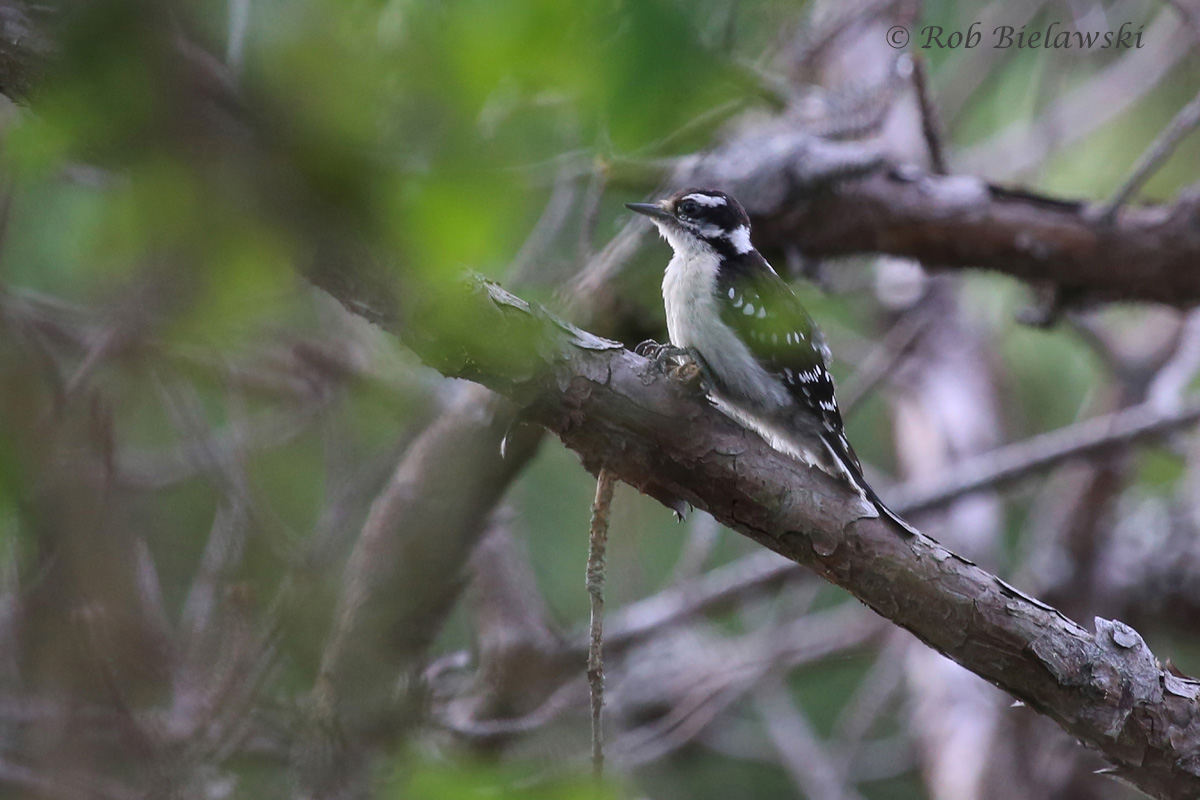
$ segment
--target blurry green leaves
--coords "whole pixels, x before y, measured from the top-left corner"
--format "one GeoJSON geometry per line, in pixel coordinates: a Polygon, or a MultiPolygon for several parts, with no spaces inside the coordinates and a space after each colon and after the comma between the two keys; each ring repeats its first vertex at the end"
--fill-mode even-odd
{"type": "MultiPolygon", "coordinates": [[[[35,286],[56,275],[82,293],[105,283],[165,271],[189,312],[181,336],[239,327],[261,309],[261,300],[286,292],[292,267],[304,267],[326,243],[350,241],[384,265],[409,294],[437,294],[469,268],[500,277],[539,213],[559,156],[575,151],[585,167],[597,147],[604,156],[633,152],[667,135],[704,112],[745,93],[744,70],[700,40],[707,5],[689,9],[667,0],[459,0],[455,2],[304,0],[254,3],[240,87],[211,54],[224,52],[218,13],[205,1],[188,12],[151,0],[100,0],[67,15],[61,59],[6,142],[6,156],[19,180],[18,213],[28,217],[72,211],[27,227],[10,246],[6,267],[35,286]],[[81,168],[95,180],[62,179],[81,168]]],[[[348,250],[338,248],[324,260],[343,261],[348,250]]]]}
{"type": "Polygon", "coordinates": [[[1138,466],[1137,483],[1145,490],[1155,490],[1167,496],[1181,486],[1180,481],[1185,476],[1186,462],[1179,454],[1168,449],[1151,447],[1140,451],[1137,456],[1138,466]]]}
{"type": "MultiPolygon", "coordinates": [[[[272,98],[287,97],[290,133],[304,142],[338,142],[368,151],[377,167],[369,177],[375,190],[378,233],[415,270],[441,278],[468,266],[497,276],[523,239],[549,176],[530,168],[569,151],[607,141],[618,152],[642,147],[735,93],[726,61],[702,48],[683,9],[660,0],[616,3],[606,0],[563,3],[558,0],[464,0],[453,4],[398,1],[379,7],[308,4],[309,25],[282,24],[287,40],[275,44],[267,34],[259,63],[272,98]]],[[[262,29],[276,29],[272,19],[262,29]]]]}
{"type": "Polygon", "coordinates": [[[614,788],[599,787],[592,781],[583,777],[552,780],[539,780],[532,786],[511,768],[505,769],[480,765],[474,766],[458,764],[442,766],[431,764],[407,766],[400,769],[389,783],[388,790],[380,793],[380,797],[397,800],[411,798],[423,800],[464,800],[475,797],[485,797],[491,800],[616,800],[620,796],[614,788]]]}
{"type": "Polygon", "coordinates": [[[474,116],[504,94],[515,114],[519,103],[533,108],[557,105],[570,119],[585,144],[607,135],[618,151],[637,149],[732,95],[734,71],[727,60],[702,45],[687,7],[658,0],[586,0],[569,4],[553,0],[466,0],[451,5],[438,37],[427,41],[442,49],[450,74],[439,76],[452,82],[463,109],[474,116]]]}
{"type": "Polygon", "coordinates": [[[73,141],[71,126],[49,121],[43,117],[25,113],[19,113],[5,132],[4,145],[7,165],[20,176],[30,178],[44,178],[53,174],[70,155],[69,151],[73,141]]]}
{"type": "Polygon", "coordinates": [[[636,148],[667,134],[705,110],[744,94],[740,72],[727,59],[698,41],[685,5],[647,2],[632,2],[623,7],[628,17],[619,23],[617,34],[604,45],[597,63],[609,77],[600,87],[614,145],[619,150],[636,148]]]}
{"type": "Polygon", "coordinates": [[[132,164],[164,144],[163,135],[171,125],[178,123],[188,92],[180,91],[179,74],[170,68],[176,43],[162,33],[172,25],[167,5],[140,0],[109,0],[97,3],[75,4],[58,9],[65,23],[58,29],[59,47],[45,81],[33,94],[33,108],[56,132],[50,135],[69,144],[69,158],[110,168],[132,164]]]}
{"type": "Polygon", "coordinates": [[[251,203],[238,202],[240,179],[215,168],[205,173],[181,160],[160,154],[146,157],[121,172],[98,176],[95,184],[56,180],[37,181],[28,176],[19,181],[4,261],[7,278],[17,284],[87,300],[113,300],[138,286],[150,289],[143,312],[172,321],[172,329],[182,340],[226,343],[228,333],[268,323],[271,304],[294,291],[294,244],[283,232],[257,218],[251,203]]]}

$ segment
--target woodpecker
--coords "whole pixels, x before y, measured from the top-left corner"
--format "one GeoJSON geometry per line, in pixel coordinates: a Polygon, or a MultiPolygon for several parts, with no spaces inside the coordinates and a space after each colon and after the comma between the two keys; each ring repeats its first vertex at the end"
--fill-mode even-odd
{"type": "Polygon", "coordinates": [[[692,356],[701,369],[711,401],[725,414],[763,437],[774,449],[846,481],[870,504],[909,533],[917,532],[883,503],[864,478],[861,464],[846,436],[829,368],[830,352],[818,328],[789,287],[751,243],[749,216],[737,200],[722,191],[690,188],[655,203],[629,203],[626,207],[649,218],[674,251],[665,271],[662,287],[670,344],[692,356]]]}

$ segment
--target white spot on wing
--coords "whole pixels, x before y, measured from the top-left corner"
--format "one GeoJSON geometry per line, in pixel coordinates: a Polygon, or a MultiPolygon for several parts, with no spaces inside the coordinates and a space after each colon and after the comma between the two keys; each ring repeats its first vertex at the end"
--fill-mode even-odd
{"type": "Polygon", "coordinates": [[[753,304],[747,303],[743,310],[744,315],[750,316],[755,313],[755,308],[753,304]]]}

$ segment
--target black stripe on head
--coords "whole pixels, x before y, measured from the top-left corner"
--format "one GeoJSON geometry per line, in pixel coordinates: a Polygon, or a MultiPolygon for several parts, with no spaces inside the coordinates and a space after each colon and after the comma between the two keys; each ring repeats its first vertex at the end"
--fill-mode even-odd
{"type": "Polygon", "coordinates": [[[748,252],[752,249],[749,236],[750,226],[749,217],[739,202],[731,196],[721,191],[708,189],[688,188],[677,192],[669,198],[668,205],[680,225],[708,243],[726,257],[748,252]]]}

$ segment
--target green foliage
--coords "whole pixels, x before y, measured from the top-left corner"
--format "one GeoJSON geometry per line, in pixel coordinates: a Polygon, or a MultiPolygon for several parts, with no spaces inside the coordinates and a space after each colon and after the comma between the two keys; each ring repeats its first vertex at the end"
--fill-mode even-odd
{"type": "Polygon", "coordinates": [[[466,800],[475,797],[503,800],[615,800],[622,796],[613,785],[598,786],[590,779],[579,777],[540,782],[536,786],[522,787],[529,776],[510,768],[504,769],[482,764],[459,763],[448,765],[428,763],[420,765],[407,764],[398,771],[380,797],[397,800],[416,798],[423,800],[466,800]]]}
{"type": "Polygon", "coordinates": [[[1138,454],[1138,483],[1140,488],[1162,494],[1169,497],[1174,491],[1179,481],[1184,475],[1185,463],[1179,455],[1160,448],[1148,448],[1138,454]]]}

